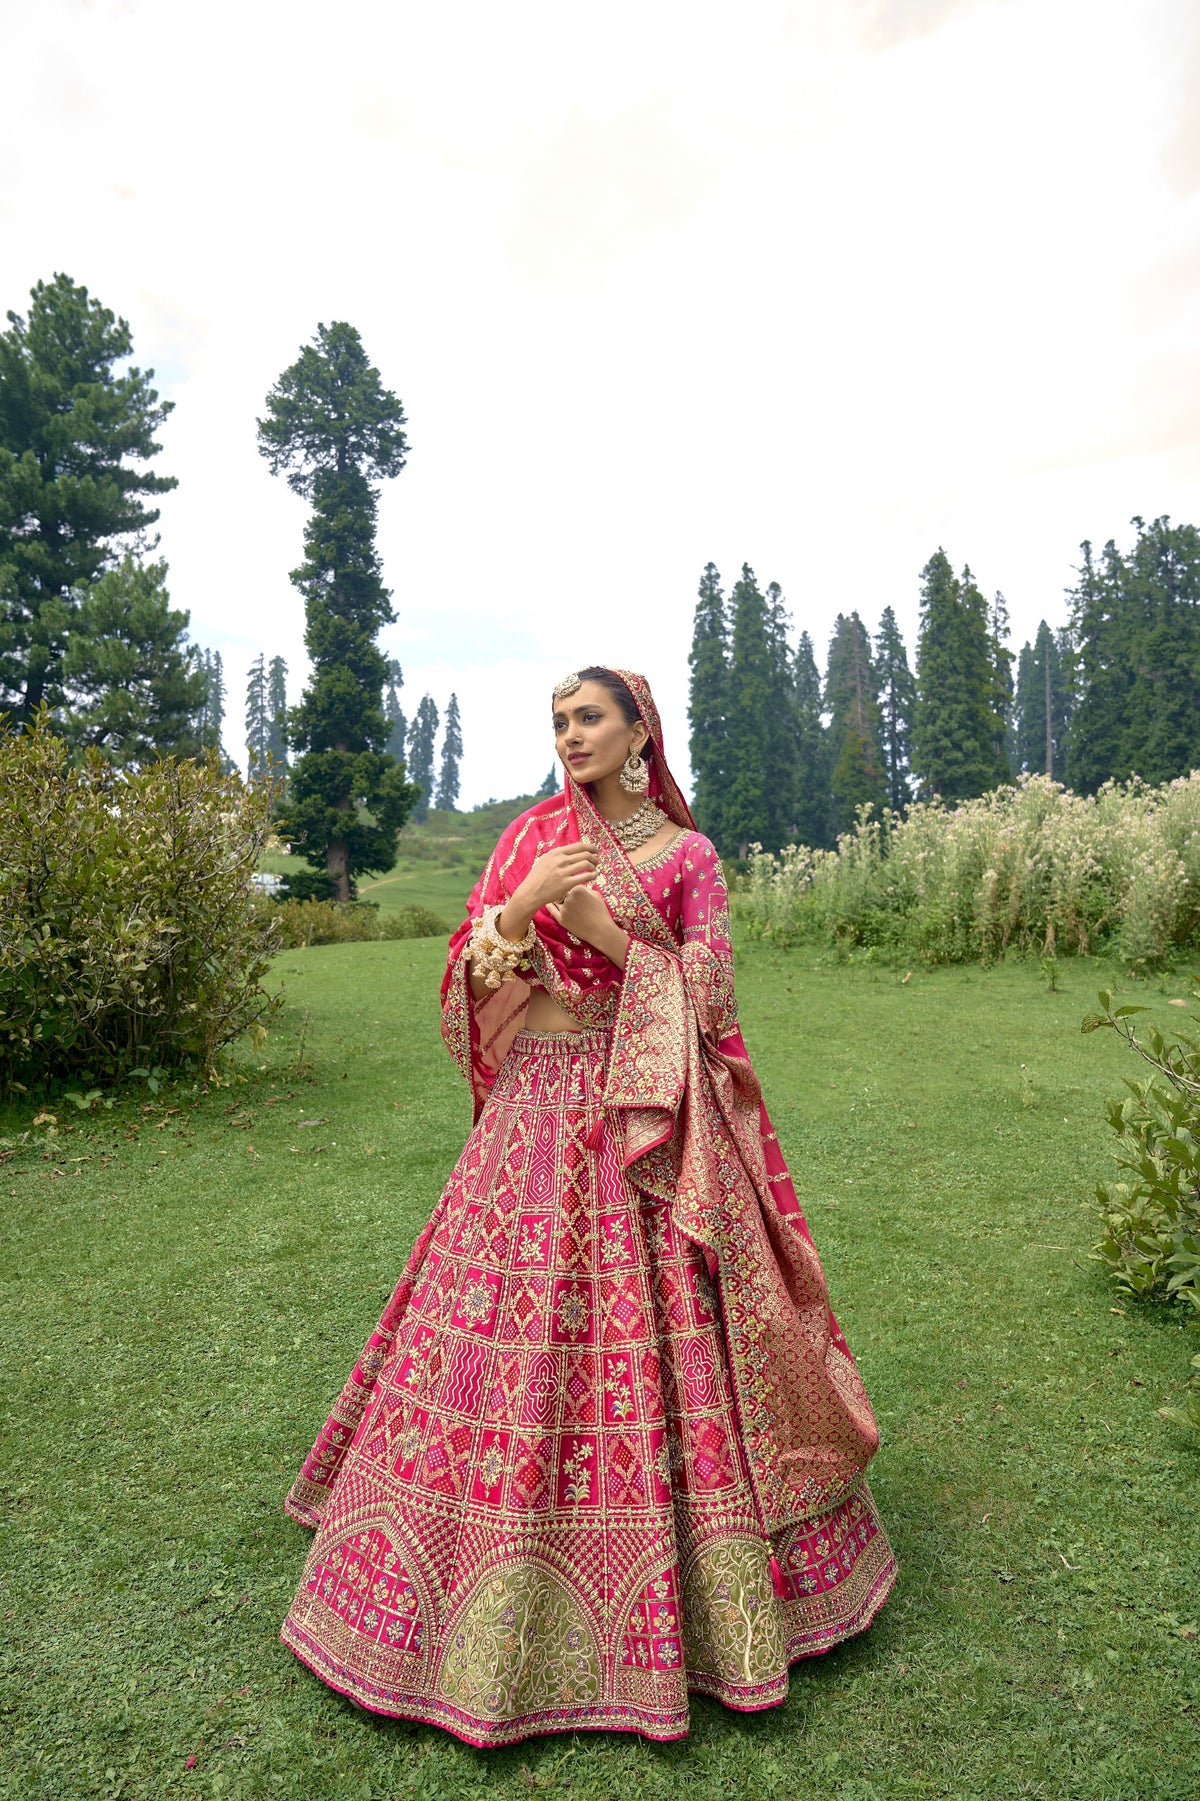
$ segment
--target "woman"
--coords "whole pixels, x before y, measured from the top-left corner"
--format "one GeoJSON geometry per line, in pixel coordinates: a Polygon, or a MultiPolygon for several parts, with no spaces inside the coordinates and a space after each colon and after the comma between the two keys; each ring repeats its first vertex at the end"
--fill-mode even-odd
{"type": "Polygon", "coordinates": [[[634,1730],[661,1740],[687,1734],[689,1690],[752,1710],[784,1700],[790,1660],[820,1652],[868,1626],[893,1584],[895,1563],[863,1476],[878,1434],[860,1378],[830,1310],[823,1277],[736,1023],[726,889],[714,848],[698,831],[665,762],[657,712],[643,677],[596,667],[568,677],[555,689],[553,722],[565,791],[533,806],[504,832],[451,942],[443,990],[443,1035],[474,1091],[477,1123],[388,1307],[287,1499],[288,1511],[318,1532],[282,1637],[317,1674],[369,1710],[438,1724],[479,1747],[563,1729],[634,1730]]]}

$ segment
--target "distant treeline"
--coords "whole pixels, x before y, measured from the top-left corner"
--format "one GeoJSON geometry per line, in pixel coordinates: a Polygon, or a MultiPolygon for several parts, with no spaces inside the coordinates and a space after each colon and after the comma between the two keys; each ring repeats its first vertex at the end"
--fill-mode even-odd
{"type": "Polygon", "coordinates": [[[957,803],[988,792],[1025,773],[1049,775],[1088,795],[1112,779],[1162,783],[1200,766],[1200,532],[1162,517],[1149,524],[1135,518],[1136,539],[1125,553],[1110,540],[1099,555],[1085,542],[1065,626],[1055,631],[1044,621],[1014,657],[1004,596],[986,599],[968,566],[958,575],[940,547],[922,570],[921,612],[913,667],[892,607],[884,607],[873,638],[857,612],[837,616],[822,677],[808,631],[791,642],[791,622],[778,583],[762,590],[748,564],[727,597],[711,562],[701,576],[691,651],[690,724],[696,819],[726,854],[745,855],[749,845],[832,847],[865,805],[901,815],[914,799],[957,803]]]}

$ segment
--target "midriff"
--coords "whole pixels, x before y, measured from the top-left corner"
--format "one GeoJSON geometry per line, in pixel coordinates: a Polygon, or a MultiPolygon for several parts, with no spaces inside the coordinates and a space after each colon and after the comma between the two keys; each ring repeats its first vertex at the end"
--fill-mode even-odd
{"type": "Polygon", "coordinates": [[[567,1031],[578,1032],[586,1029],[581,1022],[565,1010],[549,995],[540,989],[532,989],[522,1024],[524,1030],[537,1034],[547,1034],[567,1031]]]}

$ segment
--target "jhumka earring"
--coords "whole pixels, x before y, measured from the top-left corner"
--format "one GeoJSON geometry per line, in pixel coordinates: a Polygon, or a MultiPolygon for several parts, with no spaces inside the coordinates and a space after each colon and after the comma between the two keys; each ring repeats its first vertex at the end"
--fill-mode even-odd
{"type": "Polygon", "coordinates": [[[631,749],[628,756],[619,773],[618,780],[623,790],[632,794],[645,794],[649,785],[649,766],[638,754],[635,750],[631,749]]]}

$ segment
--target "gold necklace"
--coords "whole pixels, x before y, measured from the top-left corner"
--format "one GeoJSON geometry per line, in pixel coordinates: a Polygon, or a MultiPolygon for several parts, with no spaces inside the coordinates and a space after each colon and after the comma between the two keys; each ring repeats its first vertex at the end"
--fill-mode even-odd
{"type": "Polygon", "coordinates": [[[636,850],[652,839],[667,821],[667,816],[652,800],[647,799],[634,813],[619,821],[608,821],[610,828],[624,850],[628,853],[636,850]]]}

